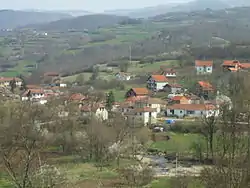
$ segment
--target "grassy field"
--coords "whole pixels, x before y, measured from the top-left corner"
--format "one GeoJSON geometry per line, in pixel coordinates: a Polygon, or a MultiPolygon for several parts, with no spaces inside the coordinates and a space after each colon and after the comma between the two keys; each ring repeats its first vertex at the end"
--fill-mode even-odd
{"type": "Polygon", "coordinates": [[[166,141],[158,141],[152,144],[151,147],[152,149],[156,149],[160,151],[170,153],[181,152],[186,153],[184,152],[189,152],[193,142],[200,141],[200,142],[204,142],[203,138],[200,135],[196,134],[185,134],[173,133],[169,132],[171,133],[166,134],[170,136],[170,140],[166,141]]]}
{"type": "MultiPolygon", "coordinates": [[[[151,184],[150,188],[171,188],[175,185],[172,184],[175,184],[170,182],[172,181],[168,178],[162,177],[164,178],[159,178],[153,181],[151,184]]],[[[187,188],[205,188],[200,184],[202,183],[198,180],[195,179],[193,180],[189,183],[187,188]]],[[[177,185],[174,186],[177,187],[177,185]]]]}

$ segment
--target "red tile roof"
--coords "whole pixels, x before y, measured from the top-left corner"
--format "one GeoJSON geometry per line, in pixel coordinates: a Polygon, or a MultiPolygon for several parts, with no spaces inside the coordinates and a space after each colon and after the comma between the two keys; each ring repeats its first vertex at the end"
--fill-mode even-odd
{"type": "Polygon", "coordinates": [[[59,73],[55,72],[48,72],[44,73],[44,76],[50,76],[55,77],[59,76],[59,73]]]}
{"type": "Polygon", "coordinates": [[[43,94],[44,92],[45,91],[41,88],[36,88],[38,89],[31,89],[27,90],[29,91],[33,94],[43,94]]]}
{"type": "Polygon", "coordinates": [[[213,61],[203,60],[196,60],[195,62],[195,66],[213,66],[213,61]]]}
{"type": "Polygon", "coordinates": [[[148,98],[146,97],[148,96],[133,96],[128,98],[127,98],[125,102],[133,102],[138,101],[144,99],[148,98]]]}
{"type": "Polygon", "coordinates": [[[235,66],[235,64],[239,64],[240,62],[237,60],[224,60],[223,62],[223,66],[235,66]]]}
{"type": "Polygon", "coordinates": [[[182,88],[182,85],[175,83],[171,83],[166,85],[167,87],[167,85],[174,88],[182,88]]]}
{"type": "Polygon", "coordinates": [[[17,81],[21,81],[21,79],[16,77],[0,77],[0,82],[9,82],[13,80],[13,79],[17,81]]]}
{"type": "Polygon", "coordinates": [[[203,89],[204,90],[214,90],[213,86],[208,82],[204,81],[199,81],[198,83],[203,89]]]}
{"type": "Polygon", "coordinates": [[[188,99],[184,96],[175,96],[170,100],[176,101],[180,101],[182,99],[188,99]]]}
{"type": "Polygon", "coordinates": [[[181,110],[189,110],[191,111],[198,110],[202,111],[207,110],[213,110],[217,108],[213,105],[209,104],[210,105],[200,104],[175,104],[171,106],[166,107],[168,108],[166,109],[178,110],[176,109],[181,110]]]}
{"type": "Polygon", "coordinates": [[[72,94],[69,98],[69,100],[74,101],[80,101],[86,97],[84,96],[83,95],[79,93],[74,93],[76,94],[72,94]]]}
{"type": "Polygon", "coordinates": [[[243,69],[247,69],[250,68],[250,63],[241,63],[240,65],[243,69]]]}
{"type": "Polygon", "coordinates": [[[149,94],[149,90],[146,88],[132,88],[133,91],[138,95],[148,95],[149,94]]]}
{"type": "Polygon", "coordinates": [[[27,87],[26,85],[27,89],[38,89],[42,87],[38,85],[27,85],[27,87]]]}
{"type": "Polygon", "coordinates": [[[96,104],[91,107],[90,105],[86,105],[81,107],[80,110],[84,112],[89,112],[93,111],[91,112],[95,111],[99,108],[104,108],[106,107],[102,104],[96,104]]]}
{"type": "Polygon", "coordinates": [[[154,81],[157,82],[166,82],[169,80],[164,76],[166,75],[153,75],[151,76],[154,81]]]}

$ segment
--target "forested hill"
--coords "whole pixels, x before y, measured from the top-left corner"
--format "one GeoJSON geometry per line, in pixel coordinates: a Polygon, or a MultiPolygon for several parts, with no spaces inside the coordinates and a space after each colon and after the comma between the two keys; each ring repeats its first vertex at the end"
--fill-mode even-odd
{"type": "Polygon", "coordinates": [[[101,27],[105,27],[112,26],[116,24],[121,23],[127,20],[131,20],[129,17],[123,16],[108,15],[102,14],[96,14],[92,15],[87,15],[74,18],[66,19],[59,20],[57,21],[42,25],[38,25],[34,26],[34,27],[45,30],[52,30],[63,31],[71,29],[80,30],[89,29],[87,30],[92,30],[97,29],[101,27]]]}
{"type": "Polygon", "coordinates": [[[71,17],[71,15],[62,13],[43,12],[25,11],[4,10],[3,10],[0,10],[0,28],[2,29],[4,28],[5,29],[9,28],[10,29],[23,26],[30,24],[48,23],[49,22],[55,21],[57,20],[71,17]]]}

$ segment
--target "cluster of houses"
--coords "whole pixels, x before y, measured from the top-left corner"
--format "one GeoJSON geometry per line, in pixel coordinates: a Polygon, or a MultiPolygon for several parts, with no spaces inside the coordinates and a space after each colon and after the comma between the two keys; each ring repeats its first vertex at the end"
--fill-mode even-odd
{"type": "MultiPolygon", "coordinates": [[[[222,103],[230,101],[226,96],[220,95],[218,93],[213,85],[207,81],[200,80],[195,83],[195,92],[191,93],[187,89],[183,88],[181,84],[177,83],[177,73],[174,69],[165,67],[160,67],[160,71],[151,74],[148,78],[145,87],[129,89],[124,96],[125,100],[122,102],[115,102],[111,111],[120,113],[129,121],[133,124],[138,123],[146,125],[157,123],[158,120],[163,118],[167,119],[170,118],[201,117],[218,116],[219,112],[219,107],[222,103]],[[168,94],[164,100],[156,97],[158,92],[164,92],[168,94]],[[216,96],[212,101],[210,95],[216,96]]],[[[60,81],[58,73],[47,73],[43,76],[53,78],[53,80],[58,80],[57,85],[50,86],[26,85],[27,89],[22,93],[21,98],[22,101],[30,100],[42,104],[46,104],[51,97],[66,97],[66,102],[76,104],[83,117],[88,117],[93,114],[97,117],[103,120],[108,120],[110,111],[106,107],[106,101],[95,103],[90,105],[88,102],[89,98],[79,93],[69,94],[66,92],[62,92],[62,89],[68,86],[60,81]]],[[[224,61],[222,65],[223,70],[233,72],[244,70],[250,68],[250,64],[234,60],[230,61],[224,61]]],[[[210,74],[213,72],[213,61],[196,60],[195,63],[195,70],[197,75],[210,74]]],[[[15,80],[17,86],[21,87],[22,83],[22,80],[18,78],[0,78],[0,87],[9,87],[11,81],[15,80]]],[[[116,78],[122,81],[127,81],[131,79],[131,75],[124,73],[117,73],[116,78]]],[[[63,113],[59,116],[64,116],[68,113],[63,113]]]]}

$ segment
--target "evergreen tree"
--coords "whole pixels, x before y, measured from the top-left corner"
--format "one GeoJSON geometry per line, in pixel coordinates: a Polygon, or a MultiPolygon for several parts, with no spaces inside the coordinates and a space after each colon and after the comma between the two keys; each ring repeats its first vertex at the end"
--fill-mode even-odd
{"type": "Polygon", "coordinates": [[[98,68],[94,68],[93,71],[93,72],[90,78],[90,81],[96,80],[98,78],[99,74],[99,69],[98,68]]]}
{"type": "Polygon", "coordinates": [[[106,104],[107,109],[110,111],[111,111],[114,101],[115,103],[115,98],[113,92],[114,91],[110,91],[107,95],[106,104]]]}
{"type": "Polygon", "coordinates": [[[16,87],[16,80],[14,79],[10,81],[11,92],[14,93],[14,91],[16,87]]]}
{"type": "Polygon", "coordinates": [[[82,86],[84,83],[84,75],[83,74],[79,74],[76,78],[75,82],[79,85],[82,86]]]}

